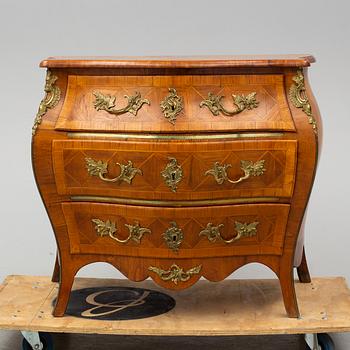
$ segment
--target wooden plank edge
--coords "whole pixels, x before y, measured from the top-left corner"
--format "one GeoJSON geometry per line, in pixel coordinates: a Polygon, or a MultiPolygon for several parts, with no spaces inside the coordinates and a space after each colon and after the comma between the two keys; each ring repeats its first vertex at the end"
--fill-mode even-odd
{"type": "Polygon", "coordinates": [[[141,68],[157,68],[161,69],[166,68],[229,68],[241,67],[239,68],[264,67],[308,67],[317,60],[311,55],[258,55],[254,56],[244,55],[240,57],[236,56],[217,56],[216,55],[203,57],[199,56],[187,57],[161,57],[131,57],[81,57],[77,56],[65,57],[50,57],[40,62],[40,67],[49,68],[141,68]]]}
{"type": "Polygon", "coordinates": [[[138,336],[192,336],[196,337],[211,336],[247,336],[270,335],[295,335],[311,333],[345,333],[350,332],[350,327],[311,327],[291,328],[287,331],[285,330],[278,330],[274,329],[268,330],[251,331],[247,330],[227,332],[222,332],[218,330],[212,331],[205,330],[197,331],[184,331],[164,330],[160,332],[154,329],[123,330],[113,329],[91,329],[79,327],[69,327],[71,326],[64,327],[32,326],[11,326],[7,325],[0,328],[2,330],[11,330],[41,332],[75,334],[88,334],[111,335],[120,335],[129,336],[133,335],[138,336]]]}
{"type": "Polygon", "coordinates": [[[17,275],[10,275],[6,276],[6,277],[0,285],[0,294],[1,292],[12,280],[16,278],[17,275]]]}

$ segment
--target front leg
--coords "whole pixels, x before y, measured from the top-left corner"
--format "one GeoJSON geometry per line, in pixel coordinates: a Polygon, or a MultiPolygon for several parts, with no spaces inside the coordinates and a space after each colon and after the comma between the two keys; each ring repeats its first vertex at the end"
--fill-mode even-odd
{"type": "Polygon", "coordinates": [[[64,261],[61,261],[60,268],[60,279],[59,290],[58,295],[56,300],[56,304],[53,311],[53,316],[60,317],[64,316],[69,300],[70,295],[72,287],[74,282],[74,278],[78,270],[78,268],[69,264],[64,264],[64,261]]]}
{"type": "Polygon", "coordinates": [[[293,318],[299,318],[300,314],[297,301],[295,289],[294,278],[294,269],[292,259],[285,257],[280,260],[280,266],[278,275],[279,279],[285,307],[288,317],[293,318]]]}

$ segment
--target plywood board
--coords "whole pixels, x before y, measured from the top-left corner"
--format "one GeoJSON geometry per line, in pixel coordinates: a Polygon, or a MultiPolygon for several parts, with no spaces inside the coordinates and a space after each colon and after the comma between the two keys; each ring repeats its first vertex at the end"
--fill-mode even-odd
{"type": "Polygon", "coordinates": [[[97,286],[126,286],[159,290],[172,296],[176,301],[175,308],[163,315],[143,319],[122,321],[106,321],[87,319],[69,316],[58,318],[52,317],[52,301],[56,297],[58,286],[47,277],[21,276],[9,276],[0,290],[0,329],[10,329],[73,333],[93,333],[102,334],[186,336],[250,335],[273,334],[293,334],[350,331],[350,293],[344,278],[315,278],[311,284],[296,284],[297,295],[302,316],[299,320],[287,318],[283,305],[279,284],[277,280],[227,280],[217,283],[201,281],[189,289],[178,292],[171,292],[158,287],[151,281],[136,283],[126,280],[77,278],[74,285],[75,289],[97,286]]]}

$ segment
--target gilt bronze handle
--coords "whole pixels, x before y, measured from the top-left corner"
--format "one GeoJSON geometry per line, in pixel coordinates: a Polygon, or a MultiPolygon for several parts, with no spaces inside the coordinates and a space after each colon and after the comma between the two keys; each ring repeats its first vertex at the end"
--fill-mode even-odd
{"type": "Polygon", "coordinates": [[[206,228],[199,233],[200,236],[203,235],[207,236],[208,240],[213,243],[219,240],[223,241],[224,243],[229,244],[237,241],[244,237],[251,237],[257,235],[257,226],[260,222],[245,223],[241,223],[235,220],[235,227],[236,235],[228,240],[224,239],[221,235],[220,230],[225,225],[221,224],[215,227],[212,223],[208,223],[206,228]]]}
{"type": "Polygon", "coordinates": [[[257,108],[259,103],[256,99],[256,92],[253,92],[247,95],[236,95],[232,94],[233,101],[235,108],[231,111],[226,109],[222,104],[222,99],[225,97],[221,95],[215,95],[209,91],[207,99],[201,101],[199,106],[201,107],[205,106],[211,111],[214,116],[218,116],[220,113],[226,116],[233,116],[238,114],[242,112],[247,109],[249,110],[255,108],[257,108]]]}
{"type": "Polygon", "coordinates": [[[172,264],[172,265],[168,270],[164,270],[160,268],[152,266],[148,267],[149,271],[155,272],[163,281],[167,281],[171,280],[173,283],[177,285],[179,281],[184,282],[188,281],[193,275],[201,273],[200,272],[202,267],[201,265],[197,266],[194,267],[186,271],[185,271],[177,265],[176,264],[172,264]]]}
{"type": "Polygon", "coordinates": [[[108,174],[108,163],[100,160],[97,161],[91,158],[85,158],[87,170],[90,176],[98,176],[102,180],[106,182],[119,182],[123,181],[129,183],[130,185],[135,175],[138,174],[142,175],[142,171],[140,169],[133,167],[133,163],[129,160],[126,165],[118,163],[116,163],[120,168],[120,173],[117,177],[113,178],[108,178],[103,175],[108,174]]]}
{"type": "Polygon", "coordinates": [[[151,229],[141,227],[137,221],[134,225],[125,224],[129,231],[129,236],[125,239],[120,239],[115,235],[117,231],[116,224],[110,220],[104,221],[97,219],[92,219],[92,221],[95,225],[95,229],[98,235],[102,237],[104,236],[108,236],[112,239],[120,243],[127,244],[131,239],[138,244],[140,244],[142,238],[145,233],[151,233],[151,229]]]}
{"type": "Polygon", "coordinates": [[[260,160],[254,163],[255,162],[245,160],[241,160],[241,169],[245,174],[236,180],[232,180],[228,178],[227,171],[225,171],[233,165],[227,164],[220,165],[220,162],[215,162],[213,168],[205,172],[205,175],[211,175],[215,177],[216,182],[220,185],[227,181],[233,184],[236,184],[248,179],[252,176],[259,176],[263,175],[266,170],[264,167],[265,160],[260,160]]]}
{"type": "Polygon", "coordinates": [[[117,97],[109,95],[105,95],[98,91],[92,93],[95,96],[94,107],[97,111],[103,110],[111,114],[116,115],[120,115],[128,112],[136,116],[139,109],[145,104],[151,105],[149,99],[142,99],[140,92],[136,92],[133,96],[123,95],[127,100],[127,105],[124,107],[119,109],[115,108],[116,106],[115,102],[117,97]]]}

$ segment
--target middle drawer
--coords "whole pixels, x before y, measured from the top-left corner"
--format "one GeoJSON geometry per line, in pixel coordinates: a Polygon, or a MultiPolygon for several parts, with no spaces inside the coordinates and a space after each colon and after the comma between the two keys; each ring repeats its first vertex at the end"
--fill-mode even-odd
{"type": "Polygon", "coordinates": [[[230,198],[291,197],[293,192],[296,166],[297,140],[260,140],[200,141],[160,141],[156,142],[87,140],[53,140],[53,160],[58,194],[75,196],[96,196],[153,200],[210,200],[230,198]]]}

